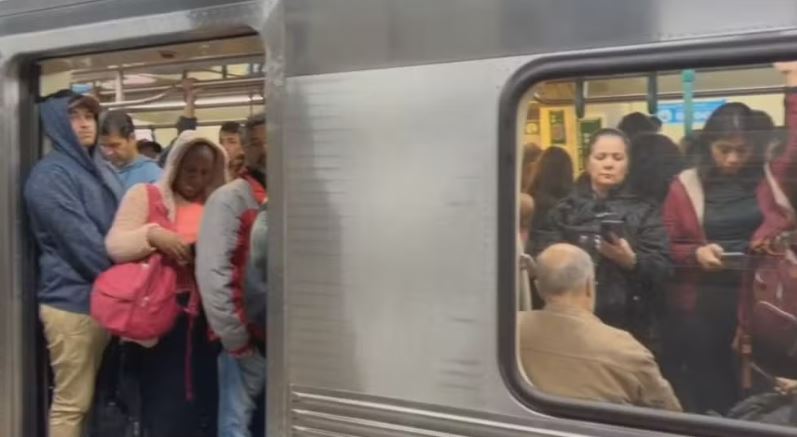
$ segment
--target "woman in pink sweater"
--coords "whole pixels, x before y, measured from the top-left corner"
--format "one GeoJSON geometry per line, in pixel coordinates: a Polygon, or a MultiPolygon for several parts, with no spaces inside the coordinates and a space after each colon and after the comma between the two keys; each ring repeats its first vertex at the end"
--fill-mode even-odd
{"type": "MultiPolygon", "coordinates": [[[[190,293],[180,293],[193,288],[193,245],[197,240],[205,201],[214,190],[226,182],[227,157],[225,151],[210,139],[197,136],[196,131],[183,131],[176,141],[166,163],[162,177],[156,185],[161,194],[168,217],[174,225],[174,232],[148,222],[149,206],[147,187],[143,184],[133,186],[124,197],[106,240],[107,251],[115,262],[120,263],[140,260],[158,251],[185,267],[178,275],[178,299],[182,305],[187,306],[190,293]]],[[[182,315],[169,333],[145,346],[133,343],[125,344],[126,366],[137,377],[142,406],[141,419],[148,435],[161,437],[205,435],[201,432],[215,430],[216,382],[215,351],[206,334],[208,325],[201,313],[190,330],[189,316],[182,315]],[[195,391],[196,397],[189,400],[187,395],[195,391]],[[190,367],[185,366],[190,355],[190,367]]]]}

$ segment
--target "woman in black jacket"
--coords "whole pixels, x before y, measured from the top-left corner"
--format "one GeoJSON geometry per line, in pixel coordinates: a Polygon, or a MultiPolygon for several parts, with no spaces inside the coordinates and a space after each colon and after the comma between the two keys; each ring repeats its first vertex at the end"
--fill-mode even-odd
{"type": "Polygon", "coordinates": [[[540,229],[534,235],[534,252],[539,253],[552,243],[565,242],[578,245],[591,253],[596,263],[597,296],[596,313],[605,323],[631,332],[643,342],[650,338],[650,303],[655,301],[654,296],[648,296],[651,285],[669,276],[671,269],[667,246],[667,235],[663,226],[659,207],[627,190],[624,183],[629,169],[630,140],[620,131],[615,129],[604,129],[597,132],[589,142],[589,155],[586,172],[579,179],[572,193],[551,210],[540,229]]]}

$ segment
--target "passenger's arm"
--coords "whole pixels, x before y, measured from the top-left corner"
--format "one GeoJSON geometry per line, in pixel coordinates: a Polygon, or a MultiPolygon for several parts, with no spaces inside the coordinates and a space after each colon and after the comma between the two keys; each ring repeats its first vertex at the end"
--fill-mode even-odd
{"type": "Polygon", "coordinates": [[[634,270],[641,279],[656,281],[666,279],[672,273],[672,265],[669,254],[667,231],[662,222],[661,210],[657,207],[652,207],[643,219],[637,232],[633,248],[636,254],[636,264],[634,270]]]}
{"type": "Polygon", "coordinates": [[[189,78],[183,80],[182,85],[184,93],[185,106],[182,114],[178,120],[176,127],[179,134],[186,130],[196,130],[198,125],[198,121],[195,115],[195,110],[196,96],[197,92],[194,88],[194,79],[189,78]]]}
{"type": "Polygon", "coordinates": [[[642,349],[641,358],[638,362],[636,378],[639,384],[638,401],[638,405],[653,408],[679,412],[684,411],[670,384],[662,375],[653,355],[641,345],[637,346],[642,349]]]}
{"type": "Polygon", "coordinates": [[[671,259],[676,267],[699,267],[695,253],[701,246],[702,241],[697,241],[687,233],[684,227],[686,219],[683,215],[682,205],[685,200],[680,198],[680,192],[684,189],[674,180],[664,203],[662,212],[663,222],[669,241],[669,250],[671,259]]]}
{"type": "Polygon", "coordinates": [[[196,273],[203,304],[208,321],[212,329],[220,338],[225,349],[233,354],[247,349],[250,344],[249,333],[239,310],[242,290],[235,290],[233,257],[239,238],[239,230],[241,226],[240,216],[243,212],[242,206],[235,205],[230,196],[234,194],[227,190],[220,190],[213,193],[206,203],[197,244],[196,273]]]}
{"type": "Polygon", "coordinates": [[[157,224],[148,224],[149,210],[149,200],[146,184],[138,184],[131,188],[125,195],[117,212],[112,226],[105,240],[105,246],[111,258],[117,263],[136,261],[143,259],[153,253],[155,249],[148,241],[148,232],[157,224]]]}
{"type": "Polygon", "coordinates": [[[567,208],[567,204],[563,201],[548,211],[547,215],[542,220],[542,225],[537,229],[531,231],[533,232],[529,237],[532,244],[531,256],[537,256],[549,246],[561,242],[565,242],[565,238],[563,226],[567,208]]]}
{"type": "Polygon", "coordinates": [[[786,62],[784,63],[776,63],[774,67],[784,74],[784,78],[786,87],[785,96],[785,103],[786,125],[788,129],[788,137],[785,149],[782,154],[774,159],[771,164],[771,169],[773,176],[789,199],[794,199],[797,194],[797,62],[786,62]]]}
{"type": "Polygon", "coordinates": [[[99,274],[111,266],[111,262],[106,252],[103,234],[89,217],[84,204],[78,195],[78,188],[65,169],[53,169],[46,173],[35,174],[28,182],[25,189],[25,198],[31,218],[37,225],[46,232],[64,261],[68,263],[88,282],[93,282],[99,274]]]}

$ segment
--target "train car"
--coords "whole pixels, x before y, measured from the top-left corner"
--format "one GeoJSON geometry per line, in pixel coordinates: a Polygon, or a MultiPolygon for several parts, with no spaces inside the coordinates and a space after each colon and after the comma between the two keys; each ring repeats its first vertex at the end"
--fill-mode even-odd
{"type": "MultiPolygon", "coordinates": [[[[570,106],[560,124],[576,123],[591,101],[584,80],[696,69],[710,71],[740,66],[759,66],[797,56],[797,4],[783,0],[656,0],[208,0],[0,0],[0,143],[2,147],[0,244],[0,436],[44,436],[46,362],[36,333],[35,252],[28,235],[20,188],[43,149],[35,103],[39,80],[38,63],[44,59],[257,34],[265,47],[264,91],[269,137],[270,281],[268,332],[267,435],[321,437],[368,436],[563,436],[706,435],[720,436],[792,435],[793,428],[559,398],[541,393],[523,377],[516,350],[517,212],[521,142],[537,134],[525,109],[533,98],[546,105],[540,85],[570,80],[574,87],[547,106],[570,106]]],[[[565,126],[554,127],[550,113],[540,138],[562,137],[561,146],[579,147],[565,126]]],[[[652,102],[648,112],[655,112],[660,92],[649,84],[632,98],[616,90],[622,99],[652,102]]],[[[746,94],[767,94],[759,88],[746,94]]]]}

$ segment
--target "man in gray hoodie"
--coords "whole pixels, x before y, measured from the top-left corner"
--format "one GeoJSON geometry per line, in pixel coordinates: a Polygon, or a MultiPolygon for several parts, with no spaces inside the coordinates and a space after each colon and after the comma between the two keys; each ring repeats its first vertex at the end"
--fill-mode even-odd
{"type": "Polygon", "coordinates": [[[244,148],[246,169],[238,178],[215,191],[206,202],[197,248],[196,269],[198,283],[206,316],[212,329],[222,342],[223,350],[219,356],[219,437],[248,437],[251,419],[265,387],[265,369],[264,333],[248,320],[244,296],[245,278],[252,273],[246,271],[251,252],[250,234],[261,207],[267,200],[265,173],[267,151],[265,118],[262,114],[251,117],[246,123],[244,148]]]}

